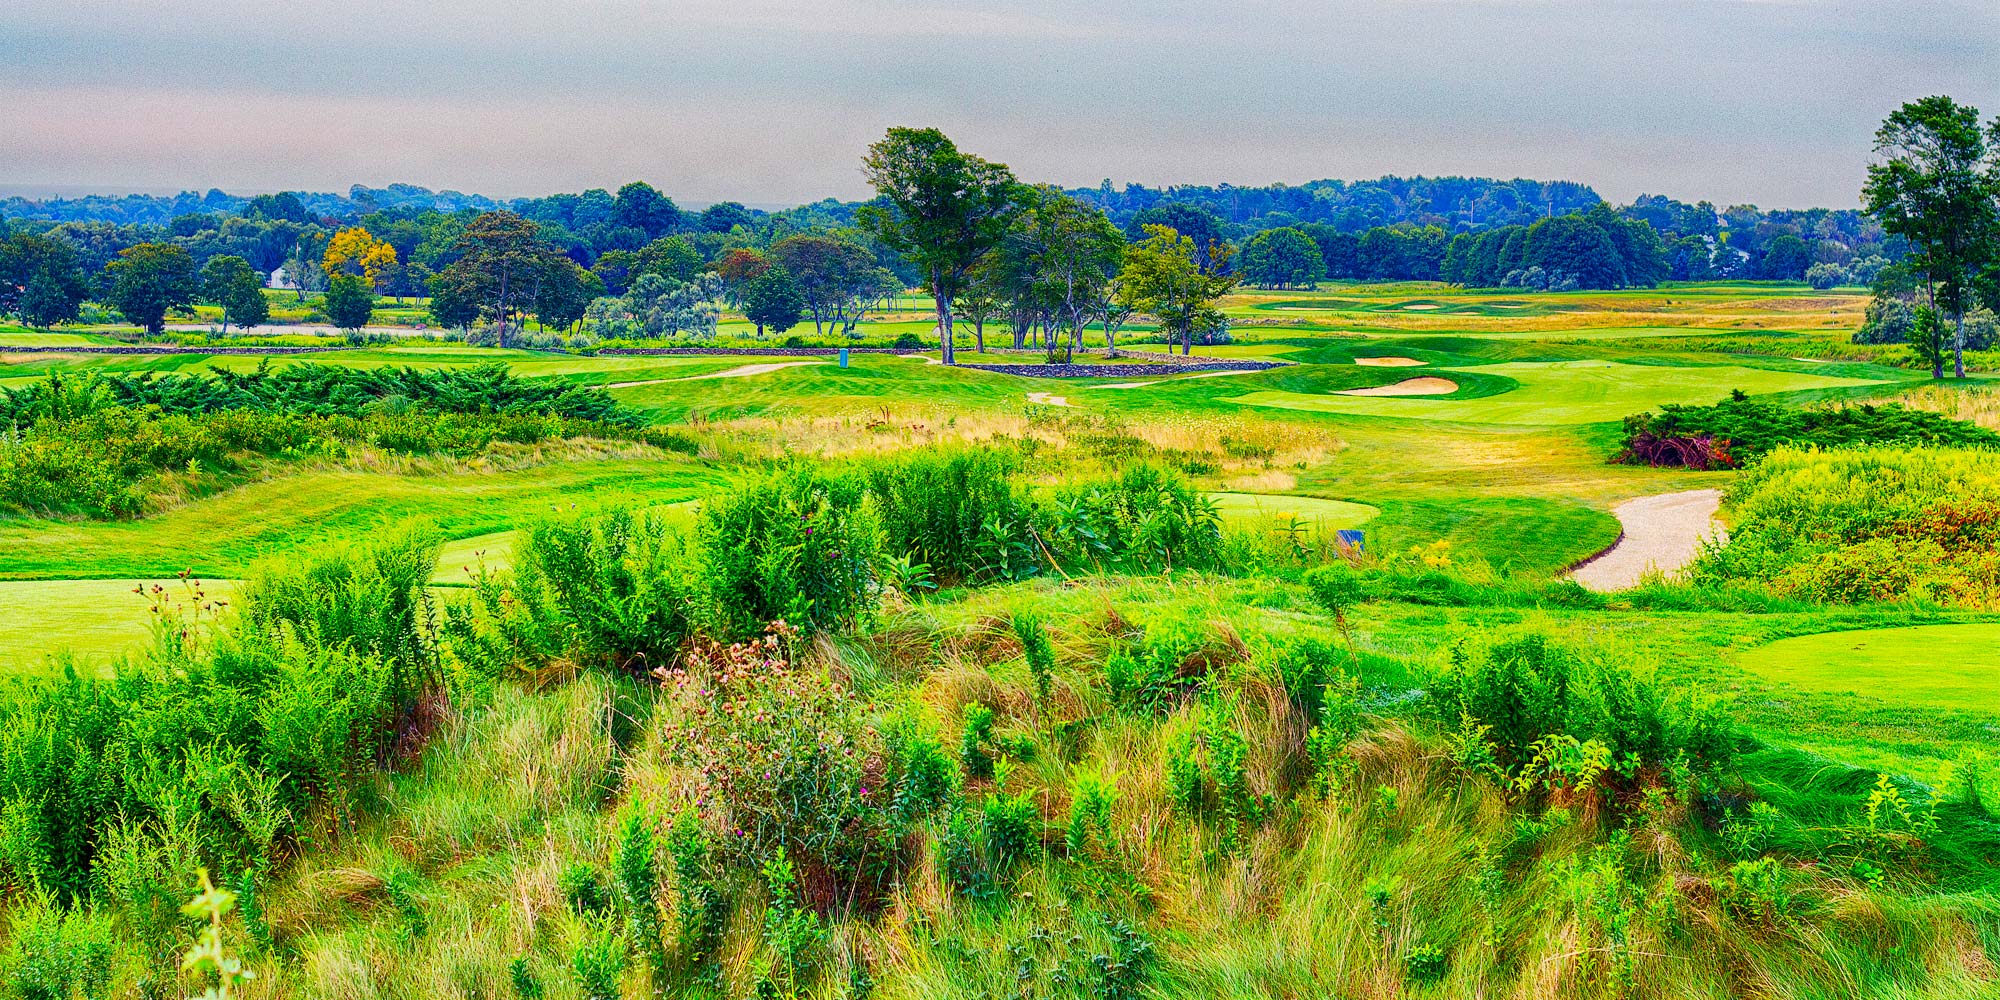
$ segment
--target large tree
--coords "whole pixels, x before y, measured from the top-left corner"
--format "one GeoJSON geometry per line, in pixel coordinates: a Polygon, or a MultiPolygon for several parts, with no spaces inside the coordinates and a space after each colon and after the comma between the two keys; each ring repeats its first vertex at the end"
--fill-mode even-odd
{"type": "Polygon", "coordinates": [[[864,161],[866,177],[878,193],[878,202],[861,208],[858,219],[887,246],[900,253],[923,274],[926,289],[933,295],[944,364],[954,364],[952,302],[958,295],[968,272],[1002,243],[1017,207],[1018,184],[1008,167],[962,152],[938,129],[890,128],[885,138],[872,145],[864,161]]]}
{"type": "Polygon", "coordinates": [[[269,319],[269,304],[263,294],[263,281],[257,271],[242,257],[231,255],[216,255],[202,267],[201,275],[204,297],[222,309],[222,330],[226,333],[232,321],[245,328],[261,325],[269,319]]]}
{"type": "Polygon", "coordinates": [[[76,247],[61,238],[27,233],[18,233],[0,242],[0,313],[13,313],[30,326],[42,329],[77,318],[81,304],[88,293],[88,280],[79,263],[76,247]]]}
{"type": "Polygon", "coordinates": [[[852,335],[862,315],[874,303],[895,290],[896,282],[887,270],[879,266],[873,253],[851,240],[833,236],[802,235],[784,238],[772,246],[768,257],[773,265],[783,267],[795,282],[803,298],[805,309],[814,321],[816,333],[824,334],[826,326],[833,325],[852,335]]]}
{"type": "Polygon", "coordinates": [[[1317,244],[1309,237],[1297,229],[1286,227],[1267,230],[1257,233],[1244,243],[1238,266],[1246,280],[1252,284],[1268,288],[1311,288],[1325,276],[1325,260],[1317,244]]]}
{"type": "Polygon", "coordinates": [[[673,201],[645,182],[635,181],[622,186],[617,193],[612,222],[614,226],[639,230],[648,239],[656,239],[674,230],[679,225],[681,213],[673,201]]]}
{"type": "Polygon", "coordinates": [[[372,316],[375,300],[373,289],[365,277],[351,274],[335,274],[330,278],[328,289],[323,299],[323,309],[334,326],[352,332],[357,332],[367,325],[372,316]]]}
{"type": "Polygon", "coordinates": [[[741,297],[745,318],[756,325],[758,337],[762,338],[768,330],[781,336],[801,320],[806,305],[804,296],[798,283],[785,267],[766,264],[760,272],[745,282],[741,297]]]}
{"type": "Polygon", "coordinates": [[[164,332],[164,320],[167,312],[191,307],[200,291],[199,275],[193,258],[179,245],[159,243],[141,243],[127,248],[105,266],[110,302],[128,321],[143,327],[148,335],[156,336],[164,332]]]}
{"type": "MultiPolygon", "coordinates": [[[[2000,211],[1994,204],[2000,169],[1976,108],[1962,105],[1943,95],[1907,103],[1888,117],[1876,134],[1875,150],[1883,161],[1869,166],[1863,197],[1868,211],[1877,217],[1887,232],[1908,239],[1913,259],[1924,273],[1931,302],[1952,312],[1955,324],[1952,348],[1955,376],[1964,377],[1965,313],[1976,274],[1991,262],[2000,236],[2000,211]]],[[[1942,376],[1941,364],[1933,374],[1942,376]]]]}
{"type": "MultiPolygon", "coordinates": [[[[1023,217],[1029,264],[1046,301],[1054,308],[1061,324],[1067,326],[1072,348],[1081,346],[1084,328],[1096,316],[1100,293],[1119,271],[1126,245],[1123,233],[1099,209],[1051,187],[1037,188],[1030,199],[1030,209],[1023,217]]],[[[1053,335],[1048,346],[1054,349],[1053,335]]]]}
{"type": "Polygon", "coordinates": [[[495,211],[482,214],[471,222],[457,241],[458,258],[432,281],[433,294],[437,294],[441,281],[453,297],[468,297],[480,303],[481,310],[495,322],[498,345],[504,347],[510,323],[517,312],[534,304],[541,284],[562,253],[540,237],[537,224],[513,212],[495,211]]]}
{"type": "Polygon", "coordinates": [[[1226,273],[1227,256],[1220,261],[1223,273],[1211,273],[1202,267],[1195,241],[1166,226],[1145,226],[1146,239],[1126,249],[1119,285],[1127,303],[1133,308],[1156,317],[1170,347],[1177,335],[1184,355],[1190,355],[1196,329],[1210,329],[1222,321],[1216,302],[1234,286],[1236,277],[1226,273]]]}

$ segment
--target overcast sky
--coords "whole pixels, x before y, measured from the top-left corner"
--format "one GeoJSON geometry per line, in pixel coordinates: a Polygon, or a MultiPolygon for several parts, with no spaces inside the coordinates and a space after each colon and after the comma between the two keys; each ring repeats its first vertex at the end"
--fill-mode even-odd
{"type": "Polygon", "coordinates": [[[344,0],[9,0],[0,11],[0,190],[335,190],[400,181],[509,197],[649,180],[681,201],[785,204],[865,193],[857,162],[865,146],[891,124],[939,125],[966,147],[1041,182],[1250,183],[1422,173],[1578,180],[1621,202],[1643,192],[1781,207],[1854,205],[1875,124],[1902,100],[1943,92],[2000,113],[2000,2],[1980,0],[1021,0],[344,0]]]}

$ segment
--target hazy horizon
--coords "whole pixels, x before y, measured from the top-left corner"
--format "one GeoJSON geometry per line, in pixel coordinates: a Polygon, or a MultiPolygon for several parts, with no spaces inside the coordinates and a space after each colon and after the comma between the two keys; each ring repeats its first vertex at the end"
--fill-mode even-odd
{"type": "Polygon", "coordinates": [[[1339,0],[1310,9],[1256,0],[1223,8],[1177,0],[1140,9],[1044,0],[997,6],[960,0],[805,5],[774,0],[696,0],[671,6],[630,0],[579,0],[556,11],[528,2],[362,0],[335,8],[273,8],[243,1],[34,0],[0,26],[10,65],[0,75],[10,140],[0,147],[0,191],[341,190],[400,182],[506,198],[648,181],[682,201],[785,205],[866,195],[858,159],[888,125],[939,125],[967,149],[1010,164],[1023,178],[1064,184],[1261,184],[1422,174],[1579,181],[1622,203],[1641,193],[1774,207],[1853,207],[1877,122],[1901,101],[1940,92],[2000,113],[2000,10],[1953,0],[1884,5],[1835,0],[1339,0]]]}

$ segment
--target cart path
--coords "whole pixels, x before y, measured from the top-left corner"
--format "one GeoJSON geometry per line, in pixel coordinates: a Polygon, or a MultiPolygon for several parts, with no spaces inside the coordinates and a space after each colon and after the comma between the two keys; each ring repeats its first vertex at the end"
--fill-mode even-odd
{"type": "Polygon", "coordinates": [[[1722,497],[1719,489],[1702,489],[1635,498],[1621,503],[1611,511],[1623,527],[1620,539],[1611,547],[1576,567],[1570,575],[1583,587],[1600,593],[1632,588],[1648,570],[1657,569],[1671,577],[1694,561],[1704,540],[1724,538],[1723,527],[1714,519],[1722,497]]]}

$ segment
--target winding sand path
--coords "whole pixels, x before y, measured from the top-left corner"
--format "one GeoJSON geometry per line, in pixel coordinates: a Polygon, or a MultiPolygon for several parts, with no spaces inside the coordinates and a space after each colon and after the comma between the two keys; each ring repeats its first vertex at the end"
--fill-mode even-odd
{"type": "Polygon", "coordinates": [[[1722,497],[1718,489],[1699,489],[1637,498],[1620,503],[1612,512],[1622,526],[1622,536],[1613,546],[1577,567],[1570,575],[1583,587],[1600,593],[1632,588],[1652,568],[1672,576],[1692,562],[1704,540],[1724,538],[1723,527],[1714,519],[1722,497]]]}

